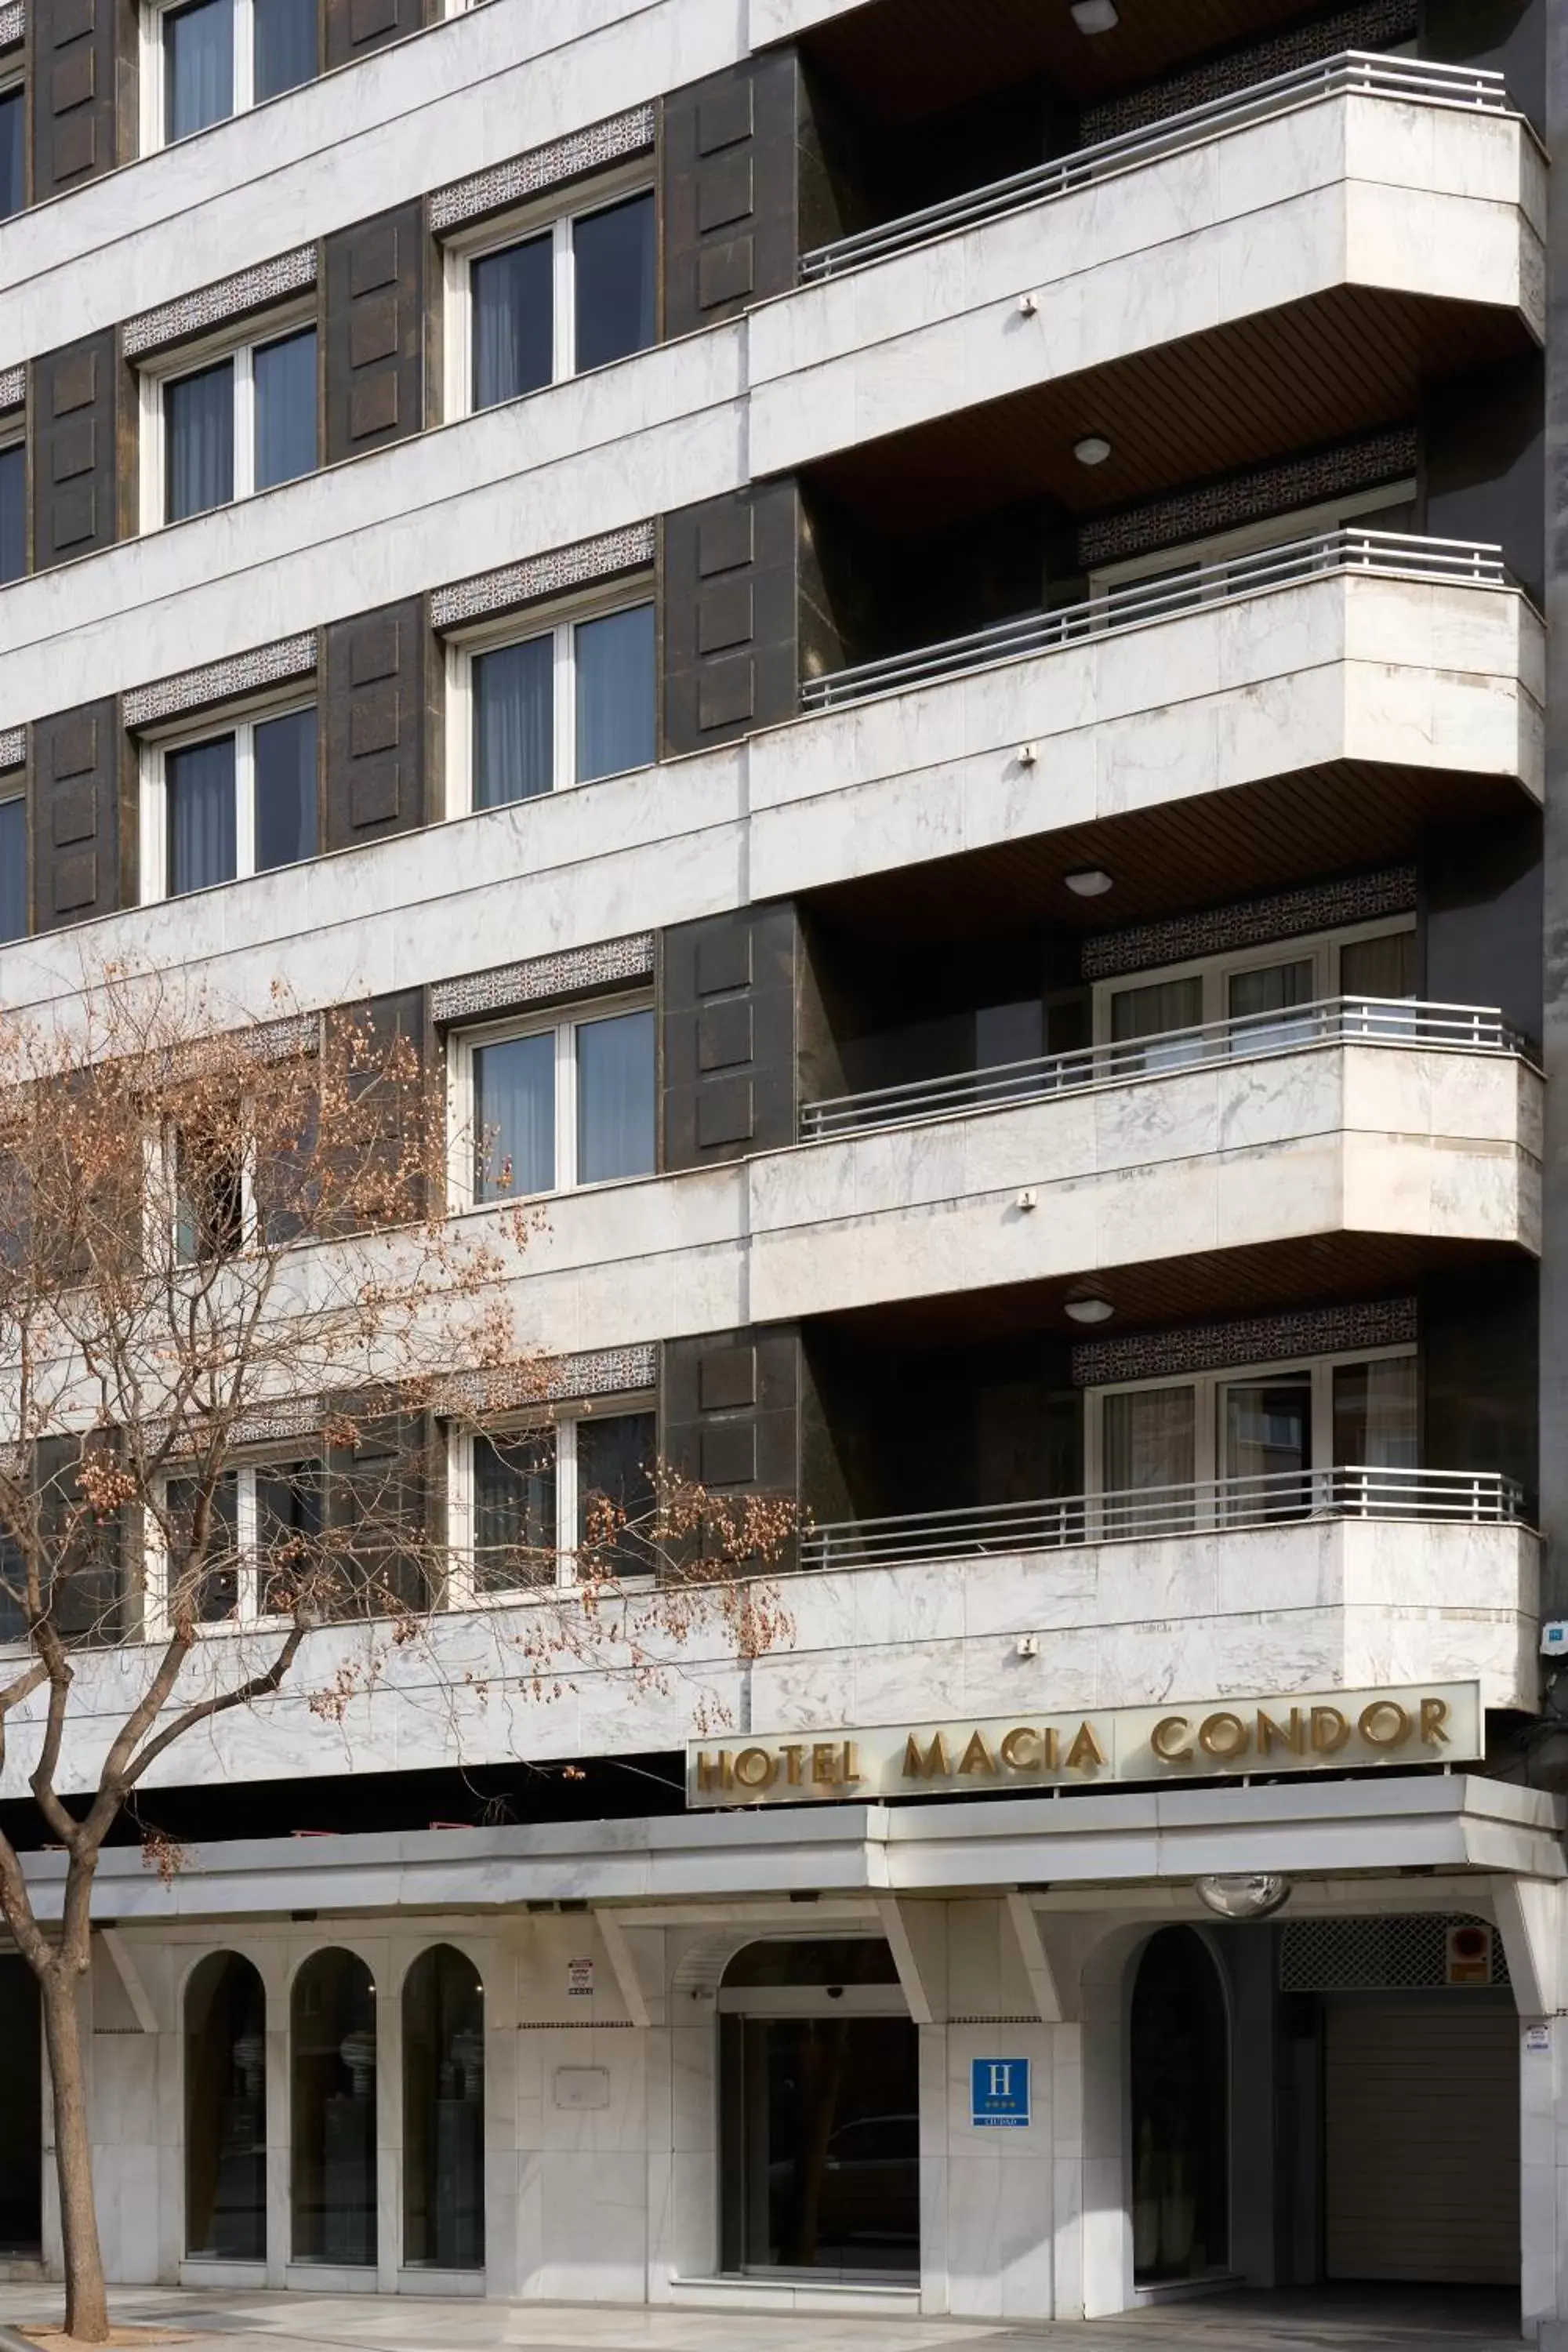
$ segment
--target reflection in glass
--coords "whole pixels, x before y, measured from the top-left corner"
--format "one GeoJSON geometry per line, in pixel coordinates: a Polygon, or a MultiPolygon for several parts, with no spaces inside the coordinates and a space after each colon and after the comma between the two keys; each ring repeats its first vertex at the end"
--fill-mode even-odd
{"type": "Polygon", "coordinates": [[[557,1531],[556,1440],[553,1429],[542,1427],[493,1437],[477,1435],[473,1441],[473,1528],[475,1583],[479,1591],[502,1591],[555,1581],[557,1531]]]}
{"type": "MultiPolygon", "coordinates": [[[[26,1633],[26,1562],[22,1548],[9,1531],[0,1531],[0,1642],[10,1643],[23,1639],[26,1633]]],[[[0,2249],[5,2243],[0,2237],[0,2249]]]]}
{"type": "Polygon", "coordinates": [[[259,491],[313,472],[318,463],[317,411],[317,336],[313,327],[257,348],[253,357],[255,400],[255,488],[259,491]]]}
{"type": "Polygon", "coordinates": [[[655,1163],[656,1084],[654,1013],[649,1009],[582,1024],[576,1027],[578,1121],[576,1181],[586,1183],[652,1173],[655,1163]]]}
{"type": "Polygon", "coordinates": [[[183,139],[233,113],[233,0],[195,0],[195,5],[165,12],[163,18],[164,79],[164,136],[168,142],[183,139]]]}
{"type": "MultiPolygon", "coordinates": [[[[1102,1486],[1109,1499],[1152,1489],[1188,1489],[1195,1477],[1196,1416],[1194,1390],[1189,1384],[1114,1392],[1104,1397],[1102,1407],[1102,1486]]],[[[1152,1495],[1148,1505],[1108,1499],[1104,1511],[1106,1534],[1178,1532],[1193,1524],[1193,1496],[1184,1493],[1152,1495]]]]}
{"type": "Polygon", "coordinates": [[[270,1463],[258,1467],[255,1475],[258,1557],[260,1575],[259,1612],[263,1616],[293,1612],[300,1581],[320,1571],[321,1561],[320,1543],[323,1522],[322,1465],[317,1460],[270,1463]]]}
{"type": "Polygon", "coordinates": [[[650,763],[655,756],[655,632],[653,605],[647,604],[578,625],[574,632],[576,679],[576,779],[586,782],[650,763]]]}
{"type": "Polygon", "coordinates": [[[1411,1355],[1336,1366],[1333,1375],[1333,1444],[1335,1464],[1384,1469],[1413,1469],[1417,1466],[1417,1359],[1411,1355]]]}
{"type": "Polygon", "coordinates": [[[257,724],[254,734],[255,866],[258,873],[314,856],[317,845],[317,714],[314,706],[257,724]]]}
{"type": "Polygon", "coordinates": [[[375,2261],[376,2049],[374,1989],[366,1964],[348,1951],[331,1948],[310,1956],[296,1976],[291,2002],[291,2169],[292,2259],[367,2266],[375,2261]]]}
{"type": "Polygon", "coordinates": [[[18,441],[0,449],[0,583],[21,577],[26,569],[26,464],[25,445],[18,441]]]}
{"type": "Polygon", "coordinates": [[[578,219],[573,224],[575,299],[574,323],[574,365],[579,372],[600,366],[647,347],[655,340],[655,205],[651,192],[578,219]]]}
{"type": "Polygon", "coordinates": [[[1131,2015],[1131,2086],[1134,2274],[1139,2283],[1196,2278],[1225,2270],[1227,2259],[1227,2158],[1229,2051],[1224,2004],[1215,1968],[1198,1936],[1185,1927],[1159,1930],[1145,1948],[1137,1970],[1131,2015]]]}
{"type": "Polygon", "coordinates": [[[471,667],[473,718],[473,806],[491,807],[550,792],[553,782],[553,688],[554,639],[547,635],[476,656],[471,667]]]}
{"type": "Polygon", "coordinates": [[[725,2267],[737,2270],[773,2269],[840,2277],[918,2275],[920,2264],[920,2184],[917,2029],[905,2019],[833,2015],[780,2018],[749,2016],[722,2019],[721,2067],[724,2125],[725,2267]]]}
{"type": "Polygon", "coordinates": [[[476,1162],[475,1194],[477,1200],[492,1200],[549,1190],[555,1183],[555,1033],[550,1031],[476,1048],[472,1056],[476,1162]]]}
{"type": "Polygon", "coordinates": [[[577,1542],[592,1549],[595,1565],[602,1565],[616,1575],[649,1574],[658,1563],[649,1530],[656,1499],[652,1475],[657,1444],[655,1415],[651,1412],[581,1418],[576,1426],[578,1497],[577,1542]]]}
{"type": "Polygon", "coordinates": [[[254,97],[258,104],[315,78],[318,66],[317,0],[254,0],[254,97]]]}
{"type": "Polygon", "coordinates": [[[552,382],[553,368],[553,240],[548,233],[476,259],[469,273],[472,327],[472,405],[477,411],[536,390],[552,382]]]}
{"type": "Polygon", "coordinates": [[[1227,1382],[1223,1390],[1221,1408],[1222,1475],[1230,1479],[1271,1481],[1268,1489],[1251,1486],[1226,1498],[1226,1514],[1240,1519],[1300,1516],[1310,1507],[1312,1451],[1310,1373],[1305,1370],[1262,1379],[1227,1382]]]}
{"type": "Polygon", "coordinates": [[[230,733],[203,744],[186,746],[168,753],[164,765],[167,804],[167,887],[171,897],[234,879],[237,868],[235,738],[230,733]]]}
{"type": "Polygon", "coordinates": [[[181,1612],[187,1601],[195,1622],[220,1622],[234,1616],[238,1602],[237,1508],[237,1474],[230,1472],[217,1478],[210,1498],[207,1527],[203,1540],[203,1562],[195,1589],[191,1590],[189,1565],[195,1544],[195,1518],[201,1491],[197,1480],[171,1478],[165,1486],[165,1507],[173,1528],[168,1566],[167,1606],[172,1614],[181,1612]]]}
{"type": "Polygon", "coordinates": [[[266,2259],[266,2021],[264,1987],[256,1967],[241,1955],[218,1951],[201,1959],[188,1981],[184,2009],[186,2252],[191,2257],[247,2261],[266,2259]]]}
{"type": "Polygon", "coordinates": [[[469,2271],[482,2268],[484,2261],[484,2026],[482,1986],[473,1964],[448,1945],[438,1946],[420,1956],[410,1970],[403,1992],[405,2263],[408,2266],[469,2271]]]}
{"type": "Polygon", "coordinates": [[[165,384],[163,395],[165,429],[165,520],[172,523],[230,502],[234,495],[234,413],[233,361],[226,359],[215,365],[165,384]]]}
{"type": "Polygon", "coordinates": [[[7,217],[22,209],[26,199],[25,156],[25,107],[23,91],[18,86],[0,95],[0,218],[7,217]]]}
{"type": "Polygon", "coordinates": [[[0,940],[8,940],[25,936],[27,927],[26,800],[20,795],[0,803],[0,940]]]}

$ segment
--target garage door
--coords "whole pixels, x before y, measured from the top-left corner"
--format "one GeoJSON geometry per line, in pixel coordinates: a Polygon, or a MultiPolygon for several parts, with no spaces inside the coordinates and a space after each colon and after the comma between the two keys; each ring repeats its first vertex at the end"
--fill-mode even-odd
{"type": "Polygon", "coordinates": [[[1513,2285],[1519,2279],[1519,2023],[1511,2001],[1458,1992],[1421,1997],[1331,2000],[1326,2005],[1325,2160],[1326,2264],[1330,2278],[1513,2285]]]}

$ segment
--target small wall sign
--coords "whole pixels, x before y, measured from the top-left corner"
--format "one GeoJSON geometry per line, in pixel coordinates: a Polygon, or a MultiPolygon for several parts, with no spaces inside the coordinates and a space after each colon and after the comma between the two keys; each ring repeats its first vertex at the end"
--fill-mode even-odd
{"type": "Polygon", "coordinates": [[[1550,2023],[1543,2022],[1527,2026],[1524,2035],[1524,2047],[1527,2053],[1533,2054],[1550,2054],[1552,2048],[1552,2029],[1550,2023]]]}
{"type": "Polygon", "coordinates": [[[595,1989],[595,1960],[591,1958],[569,1959],[567,1992],[571,1998],[592,1998],[595,1989]]]}
{"type": "Polygon", "coordinates": [[[1028,2127],[1031,2123],[1031,2063],[1027,2058],[987,2059],[972,2060],[972,2125],[975,2127],[1028,2127]]]}

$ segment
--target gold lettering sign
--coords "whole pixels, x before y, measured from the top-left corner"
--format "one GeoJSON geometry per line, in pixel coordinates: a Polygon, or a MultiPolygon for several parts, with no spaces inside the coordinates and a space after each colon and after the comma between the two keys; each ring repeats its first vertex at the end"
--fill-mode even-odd
{"type": "Polygon", "coordinates": [[[1263,1768],[1273,1773],[1360,1769],[1397,1762],[1455,1762],[1484,1753],[1484,1716],[1478,1685],[1456,1684],[1426,1688],[1238,1697],[1172,1707],[1129,1708],[847,1730],[830,1725],[810,1738],[751,1734],[746,1745],[691,1746],[688,1759],[688,1802],[699,1806],[868,1801],[945,1790],[950,1795],[1237,1777],[1263,1768]]]}

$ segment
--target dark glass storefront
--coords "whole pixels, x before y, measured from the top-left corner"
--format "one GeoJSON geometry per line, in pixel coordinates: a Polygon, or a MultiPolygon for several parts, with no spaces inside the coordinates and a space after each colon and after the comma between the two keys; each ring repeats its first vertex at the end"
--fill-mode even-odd
{"type": "Polygon", "coordinates": [[[732,2273],[766,2269],[848,2279],[919,2276],[920,2256],[918,2044],[886,1943],[863,1939],[753,1945],[731,1964],[722,1993],[721,2073],[723,2124],[723,2267],[732,2273]]]}
{"type": "Polygon", "coordinates": [[[186,2252],[194,2258],[263,2261],[266,2250],[266,2087],[265,1996],[261,1978],[251,1961],[235,1953],[213,1953],[198,1963],[188,1982],[185,1998],[186,2252]]]}
{"type": "Polygon", "coordinates": [[[1172,1926],[1152,1936],[1139,1959],[1131,2002],[1131,2045],[1132,2201],[1135,2280],[1140,2285],[1200,2278],[1226,2269],[1228,2252],[1228,2032],[1219,1973],[1200,1937],[1190,1928],[1172,1926]]]}
{"type": "Polygon", "coordinates": [[[410,1969],[403,1992],[405,2224],[403,2261],[409,2267],[480,2271],[484,2263],[484,2019],[482,1986],[473,1963],[449,1945],[441,1945],[423,1953],[410,1969]]]}
{"type": "Polygon", "coordinates": [[[41,2016],[37,1983],[26,1961],[17,1954],[0,1956],[0,2017],[5,2021],[0,2035],[0,2255],[36,2256],[41,2244],[42,2122],[43,2108],[41,2016]]]}

